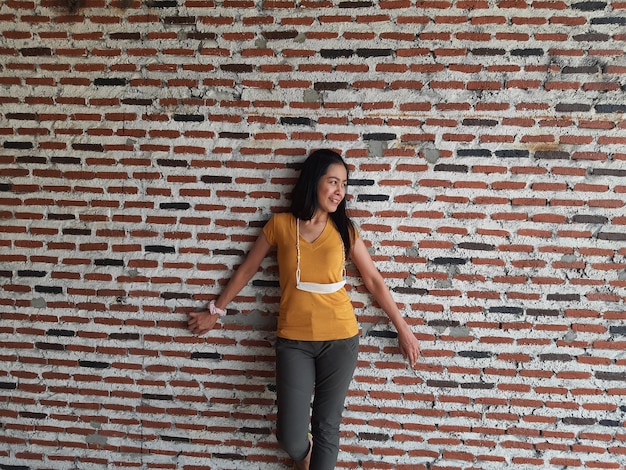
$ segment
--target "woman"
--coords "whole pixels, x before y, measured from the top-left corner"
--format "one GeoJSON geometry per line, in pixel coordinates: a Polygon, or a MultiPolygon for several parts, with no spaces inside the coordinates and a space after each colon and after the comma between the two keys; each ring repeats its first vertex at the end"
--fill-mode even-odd
{"type": "Polygon", "coordinates": [[[257,271],[264,257],[273,246],[277,247],[281,297],[277,330],[276,364],[277,406],[277,437],[281,446],[295,461],[294,468],[301,470],[330,470],[335,468],[339,447],[339,429],[347,393],[356,366],[358,347],[358,326],[350,299],[344,287],[346,258],[350,258],[359,271],[366,287],[389,317],[397,330],[400,350],[411,366],[415,366],[419,353],[419,344],[398,309],[381,275],[375,266],[359,233],[347,215],[345,198],[348,179],[348,167],[338,153],[330,150],[317,150],[306,159],[293,192],[290,212],[274,215],[266,225],[241,266],[237,270],[218,299],[210,303],[208,311],[190,313],[189,328],[194,334],[204,334],[213,328],[219,316],[225,314],[226,307],[257,271]],[[314,394],[312,409],[310,403],[314,394]]]}

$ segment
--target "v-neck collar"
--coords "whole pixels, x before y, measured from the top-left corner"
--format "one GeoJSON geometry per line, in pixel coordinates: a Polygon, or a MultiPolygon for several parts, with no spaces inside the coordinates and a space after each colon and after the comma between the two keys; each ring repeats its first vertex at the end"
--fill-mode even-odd
{"type": "MultiPolygon", "coordinates": [[[[304,237],[300,231],[300,238],[302,241],[310,246],[314,246],[318,244],[326,238],[329,227],[329,219],[327,219],[325,225],[323,229],[315,240],[311,241],[309,241],[305,238],[304,237]]],[[[298,224],[298,219],[295,220],[296,224],[298,224]]]]}

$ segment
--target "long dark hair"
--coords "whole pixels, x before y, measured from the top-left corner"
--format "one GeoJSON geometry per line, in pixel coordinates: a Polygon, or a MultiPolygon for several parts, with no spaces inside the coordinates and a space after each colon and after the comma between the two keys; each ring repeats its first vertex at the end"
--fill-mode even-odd
{"type": "MultiPolygon", "coordinates": [[[[340,155],[333,150],[325,149],[320,149],[311,153],[303,164],[300,174],[292,193],[291,207],[290,211],[297,218],[304,220],[311,220],[319,205],[317,194],[317,190],[320,179],[325,175],[330,165],[335,164],[342,164],[349,175],[349,168],[340,155]]],[[[347,257],[349,255],[355,230],[355,226],[346,213],[346,199],[345,196],[335,212],[329,213],[330,217],[341,236],[347,257]]]]}

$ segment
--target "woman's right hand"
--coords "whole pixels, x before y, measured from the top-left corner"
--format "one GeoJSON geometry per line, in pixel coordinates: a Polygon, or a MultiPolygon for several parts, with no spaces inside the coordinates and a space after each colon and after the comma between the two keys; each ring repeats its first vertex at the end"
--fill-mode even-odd
{"type": "Polygon", "coordinates": [[[191,332],[197,335],[201,336],[207,333],[212,329],[213,329],[220,315],[215,314],[211,315],[209,310],[203,310],[189,313],[188,327],[191,332]]]}

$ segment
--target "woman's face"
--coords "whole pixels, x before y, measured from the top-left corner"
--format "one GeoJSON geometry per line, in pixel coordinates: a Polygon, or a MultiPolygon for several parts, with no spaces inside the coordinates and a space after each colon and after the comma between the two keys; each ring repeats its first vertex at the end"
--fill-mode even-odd
{"type": "Polygon", "coordinates": [[[330,213],[335,212],[337,208],[344,198],[346,193],[347,181],[347,171],[343,164],[337,163],[329,166],[326,173],[321,177],[318,183],[317,193],[318,201],[318,210],[330,213]]]}

